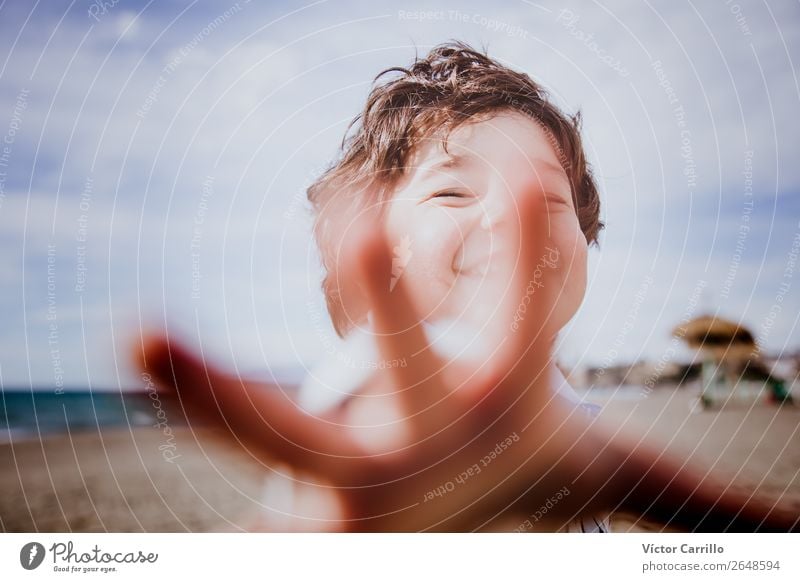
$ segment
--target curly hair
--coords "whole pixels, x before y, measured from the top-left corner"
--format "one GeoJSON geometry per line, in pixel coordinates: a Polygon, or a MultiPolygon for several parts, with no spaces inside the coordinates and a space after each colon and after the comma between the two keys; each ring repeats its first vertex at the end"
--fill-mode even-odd
{"type": "Polygon", "coordinates": [[[584,154],[580,132],[580,113],[565,115],[550,100],[548,93],[527,75],[513,70],[460,42],[450,42],[435,47],[423,59],[417,58],[409,68],[394,67],[383,71],[376,77],[363,111],[352,120],[342,141],[340,157],[306,190],[314,215],[314,235],[327,273],[322,283],[328,309],[338,336],[343,337],[353,324],[345,314],[340,285],[334,273],[336,242],[342,234],[338,220],[363,208],[389,199],[395,186],[403,176],[410,157],[422,140],[441,134],[445,150],[449,133],[464,123],[484,120],[504,111],[523,113],[544,130],[568,177],[579,224],[588,244],[597,244],[599,233],[604,226],[600,219],[600,202],[597,186],[584,154]]]}

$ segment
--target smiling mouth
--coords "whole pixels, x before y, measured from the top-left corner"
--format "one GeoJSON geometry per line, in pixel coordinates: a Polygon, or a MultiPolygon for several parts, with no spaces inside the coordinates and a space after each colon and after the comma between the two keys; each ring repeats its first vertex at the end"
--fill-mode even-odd
{"type": "Polygon", "coordinates": [[[465,266],[463,259],[463,253],[459,253],[453,261],[453,271],[459,275],[470,277],[485,277],[497,268],[497,264],[496,260],[498,253],[495,252],[481,257],[477,260],[472,260],[465,266]]]}
{"type": "Polygon", "coordinates": [[[498,233],[486,238],[478,239],[465,237],[461,239],[452,261],[452,270],[456,275],[471,278],[477,278],[499,276],[504,276],[513,263],[509,262],[515,256],[514,249],[505,235],[498,233]]]}
{"type": "Polygon", "coordinates": [[[456,271],[459,276],[468,277],[485,277],[488,273],[488,267],[482,267],[478,268],[461,269],[456,271]]]}

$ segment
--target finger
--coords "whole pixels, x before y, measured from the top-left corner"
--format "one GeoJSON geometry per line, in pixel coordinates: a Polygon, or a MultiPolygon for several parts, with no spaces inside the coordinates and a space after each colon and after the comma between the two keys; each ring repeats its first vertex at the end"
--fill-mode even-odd
{"type": "Polygon", "coordinates": [[[548,363],[552,338],[556,335],[550,322],[556,291],[551,283],[552,278],[547,272],[553,268],[552,251],[547,245],[549,224],[546,204],[540,191],[533,187],[518,199],[518,229],[513,229],[511,250],[517,254],[508,292],[504,296],[502,311],[506,324],[500,328],[499,353],[495,360],[492,376],[503,375],[509,376],[522,388],[538,376],[545,368],[548,363]]]}
{"type": "Polygon", "coordinates": [[[359,452],[349,439],[332,425],[305,414],[276,387],[253,384],[222,374],[175,342],[163,337],[156,337],[145,342],[141,366],[159,382],[175,389],[188,417],[201,418],[224,430],[228,435],[264,461],[271,461],[277,459],[299,468],[324,471],[328,474],[342,470],[348,459],[358,456],[359,452]]]}
{"type": "Polygon", "coordinates": [[[394,382],[390,388],[401,401],[404,410],[410,416],[428,410],[448,394],[439,376],[443,365],[431,348],[421,320],[416,311],[401,273],[394,272],[396,280],[392,281],[392,254],[384,234],[378,228],[364,228],[355,239],[357,247],[352,254],[354,275],[360,279],[372,313],[373,330],[382,360],[380,368],[387,370],[394,382]]]}

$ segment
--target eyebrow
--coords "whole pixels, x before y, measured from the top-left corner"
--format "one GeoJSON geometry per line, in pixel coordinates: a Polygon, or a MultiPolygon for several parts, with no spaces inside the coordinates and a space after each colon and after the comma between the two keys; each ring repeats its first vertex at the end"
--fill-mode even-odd
{"type": "Polygon", "coordinates": [[[473,156],[462,154],[449,154],[446,158],[428,167],[420,168],[420,179],[427,179],[434,175],[441,170],[456,169],[462,167],[473,160],[473,156]]]}

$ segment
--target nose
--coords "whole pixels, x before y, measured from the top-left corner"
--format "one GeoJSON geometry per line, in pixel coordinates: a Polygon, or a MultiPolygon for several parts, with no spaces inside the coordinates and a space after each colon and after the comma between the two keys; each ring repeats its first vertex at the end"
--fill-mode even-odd
{"type": "Polygon", "coordinates": [[[502,191],[491,193],[485,199],[482,209],[483,210],[480,225],[483,230],[490,231],[495,231],[507,223],[513,218],[516,211],[516,206],[512,195],[504,188],[502,191]]]}

